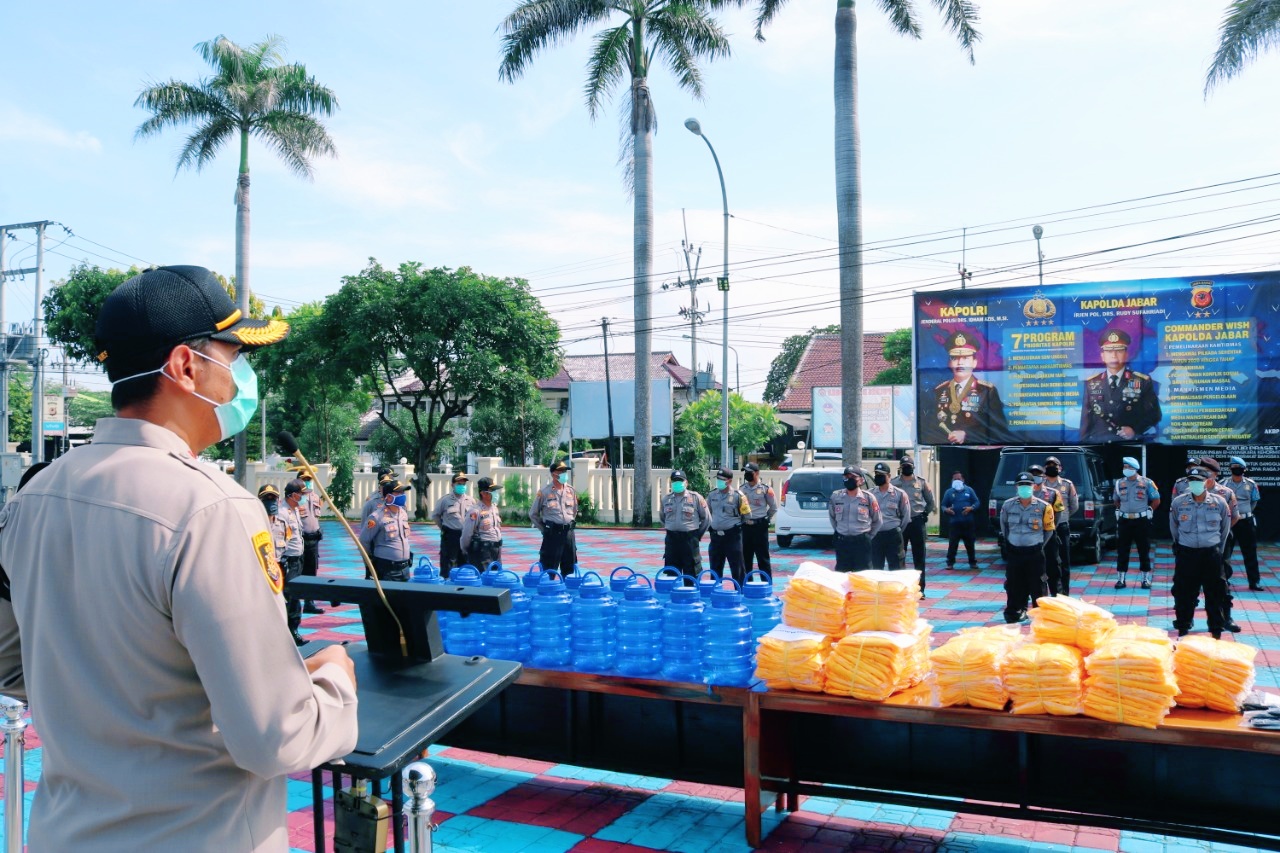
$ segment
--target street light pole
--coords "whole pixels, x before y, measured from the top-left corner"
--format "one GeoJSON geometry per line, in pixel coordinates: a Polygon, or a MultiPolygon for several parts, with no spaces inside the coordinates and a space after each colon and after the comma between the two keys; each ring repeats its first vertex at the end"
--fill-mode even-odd
{"type": "Polygon", "coordinates": [[[717,281],[717,288],[723,292],[722,345],[723,354],[722,363],[722,417],[721,466],[729,466],[729,432],[728,341],[729,285],[728,256],[729,252],[729,211],[727,203],[727,194],[722,169],[714,148],[707,137],[703,134],[699,122],[694,118],[688,118],[684,124],[688,130],[703,139],[712,154],[721,186],[724,222],[723,255],[723,277],[717,281]]]}
{"type": "Polygon", "coordinates": [[[1039,273],[1038,278],[1039,282],[1039,286],[1043,287],[1043,254],[1040,241],[1043,234],[1043,227],[1036,224],[1033,228],[1033,235],[1037,244],[1038,267],[1039,273]]]}

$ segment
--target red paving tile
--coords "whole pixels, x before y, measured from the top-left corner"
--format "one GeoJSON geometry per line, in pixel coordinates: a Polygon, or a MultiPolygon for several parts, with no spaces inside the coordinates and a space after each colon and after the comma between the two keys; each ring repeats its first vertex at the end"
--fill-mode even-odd
{"type": "Polygon", "coordinates": [[[694,797],[715,799],[725,801],[741,802],[743,795],[742,788],[734,788],[675,780],[662,790],[663,793],[681,794],[694,797]]]}
{"type": "Polygon", "coordinates": [[[655,848],[642,847],[628,844],[611,842],[588,838],[569,849],[571,853],[654,853],[655,848]]]}
{"type": "Polygon", "coordinates": [[[633,809],[649,797],[648,793],[564,780],[553,780],[544,778],[520,784],[468,812],[469,816],[487,819],[512,821],[555,829],[590,837],[633,809]]]}

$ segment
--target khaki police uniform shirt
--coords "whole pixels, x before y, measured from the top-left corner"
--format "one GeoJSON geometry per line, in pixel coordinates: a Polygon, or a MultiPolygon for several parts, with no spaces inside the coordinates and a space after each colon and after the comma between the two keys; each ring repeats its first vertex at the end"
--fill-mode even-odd
{"type": "Polygon", "coordinates": [[[1020,498],[1014,497],[1004,501],[999,516],[1002,535],[1011,546],[1020,547],[1041,546],[1051,538],[1055,529],[1055,516],[1052,506],[1041,498],[1032,497],[1027,505],[1023,505],[1020,498]]]}
{"type": "Polygon", "coordinates": [[[543,486],[537,493],[530,509],[529,516],[534,526],[541,530],[548,524],[567,525],[572,523],[576,520],[577,504],[576,492],[569,484],[563,484],[559,487],[550,483],[543,486]]]}
{"type": "Polygon", "coordinates": [[[1158,489],[1152,480],[1139,474],[1132,478],[1123,477],[1116,481],[1114,492],[1114,500],[1117,511],[1129,515],[1150,513],[1150,504],[1160,499],[1158,489]]]}
{"type": "Polygon", "coordinates": [[[286,821],[286,778],[352,751],[357,737],[356,692],[343,667],[328,663],[309,675],[287,628],[280,571],[262,503],[220,471],[193,458],[185,442],[170,430],[141,420],[107,418],[97,421],[94,441],[57,460],[0,510],[0,561],[11,579],[12,609],[0,607],[0,652],[20,644],[27,693],[42,743],[42,774],[32,807],[28,841],[32,851],[244,851],[282,853],[291,849],[286,821]]]}
{"type": "Polygon", "coordinates": [[[871,493],[864,489],[860,489],[853,494],[842,488],[832,493],[829,503],[829,513],[834,533],[838,535],[853,536],[865,534],[873,536],[879,531],[883,523],[878,501],[871,493]]]}
{"type": "Polygon", "coordinates": [[[303,554],[304,546],[302,535],[302,525],[299,510],[288,505],[287,501],[282,499],[279,506],[278,514],[285,522],[287,529],[287,536],[283,554],[287,557],[299,557],[303,554]]]}
{"type": "Polygon", "coordinates": [[[1037,486],[1033,484],[1033,497],[1048,503],[1054,510],[1055,527],[1057,520],[1065,511],[1065,505],[1060,492],[1044,483],[1037,486]]]}
{"type": "Polygon", "coordinates": [[[767,526],[778,510],[778,504],[775,491],[772,487],[762,482],[745,483],[740,490],[746,497],[750,506],[750,513],[749,518],[743,520],[745,524],[752,525],[762,522],[767,526]]]}
{"type": "MultiPolygon", "coordinates": [[[[1219,481],[1215,481],[1214,485],[1212,489],[1212,493],[1223,499],[1228,505],[1230,513],[1230,519],[1232,526],[1240,519],[1237,499],[1235,493],[1224,485],[1219,481]]],[[[1210,491],[1207,487],[1205,491],[1210,491]]]]}
{"type": "Polygon", "coordinates": [[[431,518],[438,526],[458,531],[462,530],[467,516],[477,503],[475,499],[465,494],[461,495],[450,493],[440,498],[431,514],[431,518]]]}
{"type": "Polygon", "coordinates": [[[477,501],[468,514],[462,530],[460,541],[460,546],[464,552],[469,548],[473,540],[484,542],[500,542],[502,538],[500,510],[496,503],[487,505],[481,501],[477,501]]]}
{"type": "Polygon", "coordinates": [[[289,531],[285,519],[278,513],[268,515],[268,525],[272,536],[273,556],[278,561],[282,561],[285,554],[285,550],[289,537],[289,531]]]}
{"type": "Polygon", "coordinates": [[[1226,500],[1207,489],[1201,502],[1188,492],[1175,498],[1170,505],[1170,529],[1175,545],[1198,548],[1213,547],[1223,549],[1231,527],[1231,512],[1226,500]]]}
{"type": "Polygon", "coordinates": [[[407,513],[403,508],[384,504],[372,513],[361,530],[360,539],[370,556],[391,561],[401,561],[408,560],[412,554],[409,540],[409,522],[407,513]]]}
{"type": "Polygon", "coordinates": [[[666,530],[674,532],[696,532],[700,535],[710,527],[710,515],[707,502],[697,492],[686,491],[680,494],[669,493],[663,497],[660,507],[660,520],[666,530]]]}
{"type": "Polygon", "coordinates": [[[316,492],[307,491],[302,493],[302,499],[297,509],[301,524],[301,533],[308,535],[320,532],[320,517],[322,505],[322,499],[316,492]]]}
{"type": "Polygon", "coordinates": [[[375,485],[373,493],[366,500],[362,507],[361,524],[362,528],[367,524],[368,519],[373,512],[383,505],[383,497],[381,494],[379,486],[375,485]]]}
{"type": "Polygon", "coordinates": [[[711,519],[710,524],[712,531],[725,531],[738,528],[744,518],[750,514],[750,506],[745,496],[740,493],[738,489],[730,487],[723,490],[714,489],[706,500],[711,519]]]}
{"type": "Polygon", "coordinates": [[[1237,483],[1232,476],[1224,481],[1223,485],[1231,491],[1236,498],[1239,517],[1247,517],[1253,515],[1260,500],[1260,491],[1255,481],[1245,476],[1237,483]]]}
{"type": "Polygon", "coordinates": [[[912,517],[932,514],[936,508],[936,504],[933,492],[927,482],[917,475],[913,475],[910,479],[901,476],[890,479],[890,484],[900,489],[906,493],[910,504],[912,517]]]}
{"type": "Polygon", "coordinates": [[[910,523],[912,515],[909,498],[904,491],[892,485],[887,485],[886,489],[882,491],[879,487],[875,488],[874,493],[881,510],[882,522],[882,530],[897,529],[902,532],[910,523]]]}
{"type": "Polygon", "coordinates": [[[1065,509],[1066,520],[1063,517],[1064,513],[1055,513],[1055,523],[1059,525],[1066,521],[1079,510],[1079,499],[1078,490],[1072,480],[1060,476],[1055,478],[1046,477],[1043,483],[1061,493],[1065,509]]]}

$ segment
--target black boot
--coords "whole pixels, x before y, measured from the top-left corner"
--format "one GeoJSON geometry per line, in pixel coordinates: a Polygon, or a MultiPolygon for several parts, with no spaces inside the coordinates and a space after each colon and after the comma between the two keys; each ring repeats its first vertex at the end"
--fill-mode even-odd
{"type": "Polygon", "coordinates": [[[1127,588],[1126,577],[1126,573],[1120,573],[1119,578],[1115,584],[1115,589],[1119,590],[1127,588]]]}

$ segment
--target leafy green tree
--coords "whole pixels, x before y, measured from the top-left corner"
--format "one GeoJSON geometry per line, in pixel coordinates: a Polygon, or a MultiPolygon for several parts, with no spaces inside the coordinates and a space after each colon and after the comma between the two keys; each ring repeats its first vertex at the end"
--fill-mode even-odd
{"type": "Polygon", "coordinates": [[[798,368],[804,352],[814,335],[839,333],[840,329],[838,323],[824,327],[812,327],[808,332],[790,336],[783,341],[779,354],[772,361],[766,382],[766,387],[763,394],[763,401],[776,405],[784,399],[791,380],[798,368]]]}
{"type": "MultiPolygon", "coordinates": [[[[520,0],[500,26],[504,34],[500,78],[512,82],[522,76],[539,52],[568,40],[585,29],[609,25],[596,33],[587,69],[586,103],[591,119],[596,119],[605,100],[626,83],[628,92],[623,104],[622,152],[620,156],[634,200],[634,273],[635,377],[648,377],[651,348],[651,304],[653,240],[653,138],[658,123],[649,84],[653,60],[663,60],[682,88],[701,100],[704,90],[700,61],[726,57],[730,52],[728,40],[711,12],[726,6],[740,5],[744,0],[520,0]]],[[[647,527],[651,524],[649,485],[652,463],[652,432],[649,382],[635,382],[636,448],[633,499],[636,526],[647,527]]]]}
{"type": "Polygon", "coordinates": [[[1206,74],[1204,90],[1206,97],[1215,86],[1236,76],[1263,51],[1275,45],[1280,38],[1280,4],[1273,0],[1233,0],[1227,7],[1220,27],[1219,42],[1212,62],[1206,74]]]}
{"type": "Polygon", "coordinates": [[[339,511],[344,512],[351,506],[354,494],[354,472],[356,461],[356,456],[354,443],[337,447],[334,455],[330,460],[334,466],[334,472],[327,489],[331,498],[339,511]]]}
{"type": "MultiPolygon", "coordinates": [[[[682,435],[678,424],[676,438],[678,449],[673,469],[683,470],[687,477],[686,488],[705,496],[710,488],[709,473],[710,458],[703,444],[701,437],[692,433],[682,435]]],[[[717,438],[716,443],[716,453],[719,449],[717,438]]]]}
{"type": "MultiPolygon", "coordinates": [[[[744,453],[755,450],[783,431],[783,426],[778,420],[773,407],[765,403],[752,403],[731,392],[729,403],[729,446],[744,453]]],[[[681,411],[676,424],[676,443],[683,448],[694,442],[700,444],[708,459],[718,455],[721,442],[721,400],[719,391],[709,391],[681,411]]],[[[732,465],[728,460],[721,464],[732,465]]]]}
{"type": "MultiPolygon", "coordinates": [[[[195,47],[214,74],[193,84],[174,79],[145,86],[134,104],[152,114],[136,129],[135,138],[153,137],[168,128],[193,127],[179,153],[176,171],[189,167],[200,171],[231,141],[239,142],[239,165],[236,188],[236,280],[243,289],[237,302],[243,314],[250,315],[250,194],[249,141],[252,136],[272,149],[297,176],[311,179],[313,158],[335,154],[333,142],[318,116],[331,116],[338,106],[336,95],[309,75],[302,64],[283,62],[284,39],[273,35],[245,49],[221,35],[195,47]]],[[[241,486],[247,484],[246,437],[243,432],[235,438],[236,473],[241,486]]]]}
{"type": "Polygon", "coordinates": [[[536,465],[549,463],[553,443],[560,426],[560,415],[545,405],[535,385],[530,384],[524,393],[513,400],[487,400],[477,405],[469,423],[470,449],[478,454],[501,456],[513,465],[536,465]]]}
{"type": "Polygon", "coordinates": [[[911,350],[912,334],[910,329],[902,329],[886,334],[883,346],[883,357],[891,366],[879,372],[870,384],[875,385],[910,385],[912,381],[912,355],[911,350]]]}
{"type": "Polygon", "coordinates": [[[24,369],[16,369],[9,372],[9,441],[17,443],[30,442],[31,438],[32,392],[33,378],[31,371],[24,369]]]}
{"type": "Polygon", "coordinates": [[[358,275],[344,277],[342,289],[327,298],[319,325],[322,339],[331,352],[333,372],[381,390],[384,402],[396,404],[396,418],[383,408],[380,412],[381,425],[398,436],[417,470],[415,496],[419,518],[426,514],[427,465],[456,422],[481,402],[519,398],[533,381],[552,376],[559,365],[559,329],[523,280],[483,276],[469,269],[426,268],[411,262],[390,270],[373,261],[358,275]]]}
{"type": "MultiPolygon", "coordinates": [[[[857,54],[855,0],[836,0],[834,89],[835,101],[835,162],[840,274],[843,457],[847,459],[861,459],[861,411],[863,376],[863,307],[861,150],[857,106],[857,54]]],[[[976,28],[978,9],[971,0],[930,0],[973,63],[973,47],[981,37],[976,28]]],[[[912,0],[880,0],[878,5],[886,12],[895,31],[918,40],[922,36],[912,0]]],[[[763,30],[788,0],[758,0],[756,38],[763,40],[763,30]]]]}
{"type": "Polygon", "coordinates": [[[98,392],[79,390],[76,394],[68,399],[68,407],[67,418],[70,425],[81,427],[91,427],[101,418],[113,416],[113,411],[110,400],[110,392],[102,391],[98,392]]]}

